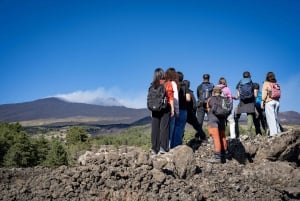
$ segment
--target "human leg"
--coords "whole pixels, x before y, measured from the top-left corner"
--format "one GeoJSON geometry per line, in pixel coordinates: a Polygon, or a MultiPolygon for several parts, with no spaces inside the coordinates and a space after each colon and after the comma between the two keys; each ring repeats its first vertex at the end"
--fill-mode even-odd
{"type": "Polygon", "coordinates": [[[273,100],[268,102],[265,105],[265,109],[266,117],[270,132],[270,136],[274,136],[277,132],[277,126],[275,114],[275,103],[273,100]]]}
{"type": "Polygon", "coordinates": [[[209,125],[208,130],[208,131],[212,138],[214,143],[214,157],[208,160],[208,162],[215,163],[220,163],[221,161],[221,141],[220,137],[219,130],[218,128],[210,127],[209,125]]]}
{"type": "Polygon", "coordinates": [[[167,112],[162,115],[162,116],[160,124],[160,143],[159,150],[161,146],[161,149],[162,147],[164,151],[168,151],[169,149],[169,139],[170,125],[170,121],[169,116],[170,118],[170,114],[171,113],[167,112]]]}
{"type": "Polygon", "coordinates": [[[247,134],[250,135],[251,135],[252,126],[253,126],[254,117],[254,113],[247,113],[247,134]]]}
{"type": "Polygon", "coordinates": [[[228,123],[229,123],[230,137],[231,139],[235,139],[236,137],[236,132],[235,132],[236,130],[235,125],[234,114],[230,114],[227,119],[228,123]]]}
{"type": "Polygon", "coordinates": [[[187,111],[185,110],[180,110],[179,115],[179,119],[178,117],[175,121],[175,125],[174,136],[172,140],[171,148],[173,148],[177,146],[182,144],[183,134],[184,136],[184,130],[186,123],[187,115],[187,111]]]}
{"type": "Polygon", "coordinates": [[[279,125],[278,114],[280,105],[279,101],[275,101],[275,106],[274,111],[275,109],[275,115],[276,123],[277,133],[282,132],[282,128],[280,124],[279,125]]]}
{"type": "Polygon", "coordinates": [[[260,118],[258,109],[256,109],[256,112],[253,118],[254,128],[255,126],[255,131],[256,135],[261,134],[262,134],[260,126],[260,119],[258,118],[260,118]]]}
{"type": "Polygon", "coordinates": [[[200,137],[203,141],[204,140],[207,138],[205,133],[203,131],[200,124],[199,123],[195,114],[196,113],[191,112],[187,112],[187,123],[188,123],[193,126],[193,127],[196,131],[195,137],[198,138],[200,137]]]}
{"type": "Polygon", "coordinates": [[[152,114],[152,118],[151,129],[151,145],[152,143],[151,149],[156,153],[158,153],[160,146],[160,116],[156,115],[155,116],[153,112],[152,114]]]}
{"type": "Polygon", "coordinates": [[[235,123],[235,128],[236,138],[239,138],[240,134],[239,129],[239,121],[241,114],[237,114],[235,109],[234,119],[235,123]]]}
{"type": "Polygon", "coordinates": [[[171,117],[170,118],[170,124],[169,128],[170,126],[169,131],[170,129],[169,136],[169,148],[171,148],[171,143],[175,133],[174,130],[175,132],[175,116],[171,117]]]}

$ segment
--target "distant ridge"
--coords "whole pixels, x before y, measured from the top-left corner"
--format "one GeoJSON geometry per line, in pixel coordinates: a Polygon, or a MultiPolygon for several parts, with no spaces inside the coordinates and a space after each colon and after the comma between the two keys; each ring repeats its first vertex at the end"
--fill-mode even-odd
{"type": "MultiPolygon", "coordinates": [[[[81,123],[90,124],[100,124],[104,125],[111,124],[137,124],[137,125],[149,123],[151,122],[150,113],[147,109],[137,109],[127,108],[123,106],[104,106],[81,103],[74,103],[65,101],[59,98],[52,97],[50,98],[39,99],[34,101],[21,103],[7,104],[0,105],[0,122],[27,122],[28,125],[35,124],[35,125],[40,124],[44,125],[57,124],[61,125],[68,124],[68,125],[81,123]]],[[[279,119],[282,124],[295,124],[300,125],[300,113],[292,111],[288,111],[279,113],[279,119]]]]}
{"type": "Polygon", "coordinates": [[[0,122],[14,122],[29,121],[43,119],[60,119],[78,117],[96,117],[104,119],[122,119],[122,123],[131,123],[139,120],[146,117],[151,113],[146,109],[134,109],[128,108],[121,106],[104,106],[94,105],[82,103],[73,103],[65,101],[61,99],[52,97],[52,98],[39,99],[34,101],[21,103],[0,105],[0,122]]]}

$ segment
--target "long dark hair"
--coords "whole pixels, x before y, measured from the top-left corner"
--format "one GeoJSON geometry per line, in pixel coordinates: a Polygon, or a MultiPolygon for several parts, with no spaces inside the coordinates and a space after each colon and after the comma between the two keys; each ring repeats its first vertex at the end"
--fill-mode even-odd
{"type": "Polygon", "coordinates": [[[272,72],[268,72],[266,76],[266,81],[267,81],[271,82],[276,83],[277,81],[275,77],[275,74],[272,72]]]}
{"type": "Polygon", "coordinates": [[[160,84],[160,80],[164,80],[165,78],[165,74],[163,69],[161,68],[156,68],[154,72],[154,74],[152,84],[154,87],[155,88],[157,88],[160,84]]]}

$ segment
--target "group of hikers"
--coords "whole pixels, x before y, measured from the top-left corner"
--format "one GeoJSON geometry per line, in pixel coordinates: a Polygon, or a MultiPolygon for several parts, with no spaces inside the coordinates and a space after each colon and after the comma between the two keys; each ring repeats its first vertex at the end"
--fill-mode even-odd
{"type": "Polygon", "coordinates": [[[190,82],[184,79],[183,73],[171,67],[165,71],[161,68],[155,68],[153,79],[149,88],[147,100],[147,105],[151,113],[152,120],[151,133],[151,154],[165,153],[179,145],[182,145],[186,123],[192,125],[196,132],[194,137],[202,143],[207,143],[207,135],[202,129],[205,116],[207,114],[207,126],[208,134],[212,137],[214,145],[214,156],[207,161],[214,163],[221,163],[227,156],[227,144],[225,132],[227,123],[229,125],[230,139],[239,139],[239,119],[243,113],[247,114],[247,135],[251,138],[251,130],[254,124],[256,134],[261,136],[261,127],[267,135],[273,136],[282,131],[277,117],[279,110],[280,88],[273,72],[268,72],[261,91],[258,83],[254,83],[251,78],[250,71],[243,72],[243,76],[236,86],[236,95],[234,96],[228,86],[225,78],[221,77],[216,85],[210,82],[210,74],[204,74],[202,83],[199,84],[196,91],[197,99],[190,87],[190,82]],[[233,107],[233,100],[239,100],[238,106],[233,107]]]}

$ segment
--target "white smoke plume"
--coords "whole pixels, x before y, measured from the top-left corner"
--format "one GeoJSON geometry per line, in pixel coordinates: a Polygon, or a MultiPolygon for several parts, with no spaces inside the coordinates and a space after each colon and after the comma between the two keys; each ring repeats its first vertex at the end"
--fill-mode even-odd
{"type": "Polygon", "coordinates": [[[131,92],[127,91],[123,91],[117,88],[106,89],[102,88],[97,88],[99,89],[91,90],[81,90],[69,93],[63,94],[58,94],[53,96],[56,97],[60,98],[69,102],[82,103],[92,104],[106,106],[124,106],[128,108],[146,108],[146,94],[144,93],[131,92]]]}

